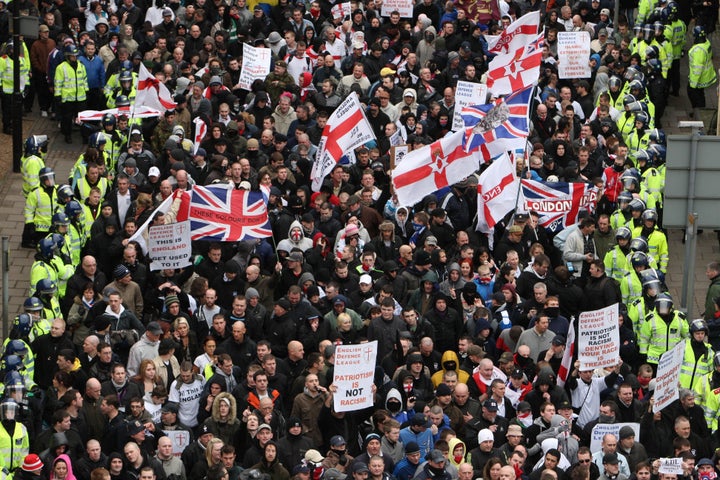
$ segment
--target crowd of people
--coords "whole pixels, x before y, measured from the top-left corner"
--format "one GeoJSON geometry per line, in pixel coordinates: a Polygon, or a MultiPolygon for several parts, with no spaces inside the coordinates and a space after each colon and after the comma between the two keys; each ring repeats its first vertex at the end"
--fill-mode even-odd
{"type": "MultiPolygon", "coordinates": [[[[64,184],[45,163],[49,142],[42,134],[26,139],[22,164],[25,224],[21,246],[36,249],[26,299],[1,352],[0,477],[60,480],[290,480],[636,480],[714,480],[720,467],[718,427],[720,384],[720,263],[707,265],[709,286],[703,319],[686,319],[665,289],[670,255],[662,222],[666,145],[661,123],[667,97],[681,95],[681,62],[688,64],[687,94],[695,110],[704,107],[704,89],[716,82],[709,39],[717,19],[718,2],[621,1],[618,25],[612,25],[614,2],[417,2],[412,20],[393,10],[383,17],[381,0],[353,1],[347,17],[320,0],[247,5],[245,0],[81,2],[18,0],[24,13],[40,16],[39,39],[22,41],[21,64],[26,108],[57,119],[65,142],[72,143],[79,110],[107,110],[99,124],[80,124],[84,149],[64,184]],[[457,82],[483,82],[494,53],[486,41],[529,11],[540,11],[545,35],[542,65],[532,109],[528,153],[516,158],[518,177],[545,182],[587,182],[599,188],[599,202],[556,235],[547,233],[537,212],[510,212],[490,236],[475,232],[478,174],[427,196],[418,205],[400,205],[391,188],[391,146],[399,142],[419,150],[451,131],[457,82]],[[273,237],[232,243],[193,242],[192,266],[153,271],[143,244],[131,239],[142,225],[174,223],[177,209],[157,210],[174,192],[211,184],[264,193],[273,237]],[[314,193],[310,174],[328,118],[346,95],[357,93],[377,140],[355,150],[353,163],[338,163],[314,193]],[[619,304],[620,357],[613,368],[594,370],[576,361],[563,365],[569,330],[581,313],[619,304]],[[377,340],[373,408],[351,412],[335,411],[333,374],[336,347],[377,340]],[[557,36],[563,31],[585,31],[591,38],[590,79],[558,79],[557,36]],[[131,113],[141,62],[172,92],[176,106],[154,119],[135,118],[131,113]],[[677,400],[657,413],[652,410],[659,357],[679,343],[685,343],[677,400]],[[246,90],[240,87],[243,44],[272,50],[271,73],[246,90]],[[682,458],[682,474],[666,471],[666,457],[682,458]],[[196,117],[207,125],[207,135],[194,146],[196,117]],[[691,23],[692,45],[685,45],[691,23]]],[[[11,131],[13,43],[7,42],[0,62],[4,132],[11,131]]],[[[5,6],[0,2],[0,36],[7,35],[5,6]]]]}

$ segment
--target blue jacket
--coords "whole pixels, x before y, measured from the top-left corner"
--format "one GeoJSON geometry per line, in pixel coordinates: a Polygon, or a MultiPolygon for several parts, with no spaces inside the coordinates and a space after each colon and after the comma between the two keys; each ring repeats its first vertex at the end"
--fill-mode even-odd
{"type": "Polygon", "coordinates": [[[105,71],[104,64],[101,58],[96,55],[90,60],[85,55],[81,55],[78,59],[85,67],[87,74],[88,87],[91,89],[104,87],[105,82],[105,71]]]}
{"type": "Polygon", "coordinates": [[[424,458],[427,453],[432,449],[434,444],[433,437],[431,430],[428,428],[418,434],[412,431],[410,425],[400,431],[400,438],[404,445],[406,445],[412,441],[416,442],[420,448],[421,458],[424,458]]]}

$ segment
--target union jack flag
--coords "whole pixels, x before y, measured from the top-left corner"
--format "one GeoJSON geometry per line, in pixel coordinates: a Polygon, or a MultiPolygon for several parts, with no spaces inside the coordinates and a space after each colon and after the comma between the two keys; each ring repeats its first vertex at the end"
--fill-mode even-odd
{"type": "Polygon", "coordinates": [[[186,192],[183,201],[186,205],[182,206],[177,217],[178,221],[190,220],[191,234],[191,240],[210,240],[234,242],[250,238],[266,238],[272,236],[272,231],[265,201],[261,192],[232,189],[231,185],[213,185],[209,186],[194,186],[190,192],[186,192]]]}
{"type": "Polygon", "coordinates": [[[571,225],[576,223],[580,209],[593,210],[598,198],[598,191],[596,187],[586,183],[576,182],[572,183],[562,182],[555,182],[549,183],[523,179],[521,180],[524,211],[536,211],[539,215],[539,224],[545,228],[549,233],[556,233],[571,225]]]}
{"type": "Polygon", "coordinates": [[[479,150],[486,161],[498,156],[507,151],[521,150],[525,148],[529,129],[528,115],[532,98],[533,87],[529,86],[495,102],[483,105],[463,107],[461,114],[465,128],[465,133],[463,137],[463,146],[466,152],[471,152],[479,150]]]}

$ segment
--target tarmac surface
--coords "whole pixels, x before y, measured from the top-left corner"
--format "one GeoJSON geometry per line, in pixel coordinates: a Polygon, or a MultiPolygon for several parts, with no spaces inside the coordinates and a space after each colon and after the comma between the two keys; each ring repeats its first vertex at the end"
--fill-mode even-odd
{"type": "MultiPolygon", "coordinates": [[[[19,173],[12,173],[12,138],[8,135],[0,135],[0,236],[9,238],[9,279],[8,284],[9,298],[8,317],[10,322],[21,310],[22,303],[29,293],[30,270],[35,251],[20,248],[21,236],[24,223],[23,211],[25,202],[21,190],[21,177],[19,173]]],[[[78,131],[73,134],[73,143],[69,145],[65,143],[56,121],[41,117],[37,105],[32,113],[27,114],[23,119],[23,139],[33,134],[48,135],[50,142],[46,161],[47,165],[54,168],[59,183],[68,177],[69,170],[83,150],[78,131]]],[[[697,319],[704,310],[705,296],[708,284],[705,274],[705,267],[709,262],[720,260],[720,244],[714,232],[706,230],[698,238],[693,279],[694,291],[692,298],[692,317],[697,319]]],[[[680,305],[682,284],[685,273],[683,235],[682,230],[671,230],[667,233],[670,256],[669,269],[666,280],[670,293],[675,300],[676,307],[680,305]]],[[[663,120],[666,134],[691,132],[677,128],[678,121],[689,120],[690,105],[685,93],[687,78],[687,56],[681,62],[682,85],[680,98],[670,96],[663,120]]],[[[702,117],[708,127],[712,111],[718,104],[718,94],[714,87],[706,90],[707,108],[702,117]]],[[[720,64],[720,35],[716,32],[712,39],[716,69],[720,64]]],[[[9,330],[9,326],[2,326],[0,334],[9,330]]]]}

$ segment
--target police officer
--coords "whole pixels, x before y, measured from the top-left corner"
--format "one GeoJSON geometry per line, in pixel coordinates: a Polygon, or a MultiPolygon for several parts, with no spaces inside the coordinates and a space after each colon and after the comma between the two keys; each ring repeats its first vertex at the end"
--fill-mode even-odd
{"type": "Polygon", "coordinates": [[[689,60],[689,74],[687,91],[693,110],[689,115],[694,118],[699,118],[699,113],[700,109],[706,106],[704,89],[714,84],[717,80],[717,76],[713,64],[711,43],[707,37],[704,26],[697,26],[693,28],[694,44],[689,51],[688,56],[689,60]]]}
{"type": "Polygon", "coordinates": [[[25,224],[22,236],[22,247],[27,248],[35,248],[39,240],[47,235],[50,229],[52,217],[56,206],[58,202],[55,184],[55,175],[53,170],[49,167],[45,167],[40,170],[39,174],[40,186],[32,191],[27,197],[24,212],[25,220],[25,224]]]}
{"type": "Polygon", "coordinates": [[[26,427],[20,422],[15,420],[18,410],[18,404],[13,399],[5,399],[0,404],[0,467],[12,472],[21,466],[24,458],[29,452],[29,437],[26,427]]]}
{"type": "Polygon", "coordinates": [[[25,142],[24,155],[21,160],[21,172],[23,179],[23,194],[26,198],[34,189],[40,186],[39,174],[41,169],[45,167],[44,159],[44,155],[47,151],[48,139],[47,135],[34,135],[27,138],[25,142]]]}
{"type": "Polygon", "coordinates": [[[647,314],[644,322],[641,327],[638,344],[640,354],[646,358],[646,362],[656,370],[661,355],[670,350],[678,343],[685,340],[689,333],[689,328],[683,313],[674,309],[674,303],[671,296],[666,293],[660,293],[654,301],[654,310],[647,314]]]}
{"type": "Polygon", "coordinates": [[[84,107],[87,97],[88,86],[87,75],[84,65],[76,60],[79,53],[78,48],[74,45],[69,45],[65,47],[65,61],[60,64],[55,71],[54,86],[54,95],[60,104],[61,126],[61,130],[65,138],[66,143],[72,143],[72,130],[73,122],[77,115],[84,107]]]}
{"type": "Polygon", "coordinates": [[[690,331],[691,337],[686,340],[683,362],[681,366],[679,381],[681,387],[694,390],[704,377],[713,371],[712,361],[714,354],[712,347],[707,341],[709,333],[709,329],[707,323],[702,319],[695,319],[690,325],[690,331]]]}

